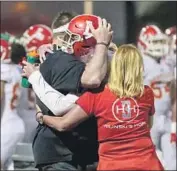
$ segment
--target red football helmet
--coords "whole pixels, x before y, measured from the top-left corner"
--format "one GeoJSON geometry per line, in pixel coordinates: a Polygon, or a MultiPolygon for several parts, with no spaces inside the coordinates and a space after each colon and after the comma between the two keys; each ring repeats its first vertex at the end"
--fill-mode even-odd
{"type": "Polygon", "coordinates": [[[11,47],[8,41],[7,41],[3,39],[1,39],[1,46],[0,44],[1,48],[1,55],[0,53],[1,57],[1,62],[3,63],[7,63],[11,62],[11,57],[10,59],[11,51],[11,47]]]}
{"type": "Polygon", "coordinates": [[[149,25],[144,27],[143,27],[140,32],[137,45],[140,50],[143,54],[148,55],[154,58],[161,58],[167,54],[168,52],[168,39],[167,37],[157,26],[153,25],[149,25]]]}
{"type": "Polygon", "coordinates": [[[98,28],[98,17],[94,15],[82,14],[84,15],[79,15],[75,17],[71,20],[67,26],[66,31],[65,29],[66,34],[63,41],[58,37],[59,40],[62,41],[62,45],[61,50],[65,52],[70,54],[74,54],[76,57],[80,57],[86,55],[92,51],[93,51],[94,48],[96,44],[96,40],[95,39],[91,33],[89,29],[88,23],[90,23],[90,21],[95,29],[98,28]]]}
{"type": "Polygon", "coordinates": [[[172,26],[174,27],[167,28],[165,31],[165,34],[169,37],[169,41],[170,51],[176,55],[176,48],[177,44],[176,33],[176,26],[172,26]]]}
{"type": "Polygon", "coordinates": [[[27,52],[32,51],[38,49],[38,47],[44,44],[52,43],[52,31],[48,26],[40,24],[36,24],[38,25],[34,25],[28,28],[24,33],[21,39],[22,44],[24,45],[27,51],[27,52]]]}

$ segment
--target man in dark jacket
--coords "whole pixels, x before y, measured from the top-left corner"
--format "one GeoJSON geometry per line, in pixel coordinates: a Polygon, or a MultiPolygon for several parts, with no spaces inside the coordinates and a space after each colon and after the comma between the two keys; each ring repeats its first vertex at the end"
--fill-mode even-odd
{"type": "MultiPolygon", "coordinates": [[[[77,94],[82,93],[84,88],[94,88],[99,87],[102,81],[106,74],[107,70],[107,45],[112,36],[112,32],[110,30],[110,26],[105,19],[101,20],[97,29],[92,28],[92,33],[97,41],[94,52],[93,57],[87,64],[76,59],[75,56],[71,55],[60,50],[54,51],[54,53],[47,55],[47,59],[41,64],[40,68],[40,72],[43,77],[48,84],[52,86],[55,90],[59,91],[64,94],[72,93],[77,94]]],[[[80,127],[75,130],[69,132],[61,133],[47,126],[41,125],[39,124],[36,135],[34,139],[33,146],[33,150],[35,159],[36,167],[42,170],[56,169],[57,170],[76,170],[78,164],[83,165],[90,164],[88,160],[93,163],[97,157],[96,128],[96,122],[92,117],[89,122],[93,122],[93,131],[89,128],[87,126],[88,123],[83,123],[80,127]],[[82,141],[81,135],[79,134],[83,134],[82,138],[87,134],[86,139],[82,141]],[[93,140],[89,141],[90,137],[93,140]],[[78,131],[83,129],[84,131],[78,131]],[[89,134],[91,136],[88,138],[89,134]],[[87,133],[85,131],[87,129],[87,133]]],[[[49,115],[54,115],[38,98],[37,103],[42,113],[49,115]]],[[[26,62],[24,68],[25,74],[23,75],[29,77],[31,73],[30,68],[34,70],[33,66],[26,62]]],[[[58,46],[57,37],[59,36],[63,36],[60,29],[60,33],[54,33],[54,44],[58,46]]],[[[55,20],[58,22],[60,21],[61,15],[55,20]]],[[[64,22],[62,26],[67,25],[64,22]]]]}

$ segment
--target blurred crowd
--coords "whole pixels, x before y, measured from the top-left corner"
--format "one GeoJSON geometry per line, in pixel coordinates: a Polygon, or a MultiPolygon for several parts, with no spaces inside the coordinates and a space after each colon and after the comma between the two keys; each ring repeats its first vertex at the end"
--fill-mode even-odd
{"type": "MultiPolygon", "coordinates": [[[[36,67],[39,67],[39,63],[43,63],[46,59],[47,54],[49,54],[59,50],[69,54],[73,54],[71,47],[75,42],[80,41],[77,35],[82,33],[77,32],[76,28],[68,27],[68,23],[78,14],[67,12],[60,12],[54,19],[50,27],[40,23],[33,25],[28,28],[19,36],[6,32],[1,33],[1,168],[5,170],[10,170],[14,169],[13,161],[12,157],[19,143],[25,143],[32,144],[37,135],[36,134],[36,130],[40,129],[36,120],[36,113],[38,113],[38,109],[36,109],[36,94],[30,85],[26,75],[22,77],[24,64],[22,61],[26,61],[33,64],[36,63],[32,60],[38,60],[36,67]]],[[[154,93],[155,114],[153,118],[151,132],[151,137],[156,149],[157,155],[166,170],[176,170],[176,41],[176,26],[170,26],[164,30],[162,30],[156,25],[144,25],[139,33],[136,46],[143,57],[144,69],[143,74],[144,80],[144,84],[150,86],[154,93]]],[[[77,44],[74,48],[74,55],[79,56],[80,51],[84,49],[84,56],[82,53],[82,60],[85,61],[85,54],[91,53],[93,50],[92,44],[88,44],[82,45],[77,44]],[[89,45],[91,47],[88,52],[89,45]]],[[[118,48],[113,41],[109,45],[108,55],[111,61],[112,56],[116,50],[118,48]]],[[[90,165],[98,161],[96,159],[91,160],[90,165]]],[[[85,153],[89,154],[92,149],[88,149],[85,153]]],[[[89,32],[89,28],[85,28],[85,33],[89,32]]],[[[52,100],[53,96],[47,100],[52,100]]],[[[93,130],[89,128],[90,133],[93,130]]],[[[46,149],[51,147],[45,146],[46,149]]],[[[80,21],[82,25],[82,18],[80,20],[80,21]]],[[[49,150],[46,152],[50,153],[50,148],[49,150]]],[[[87,148],[86,143],[84,148],[87,148]]],[[[44,139],[40,141],[45,141],[45,137],[44,139]]],[[[55,110],[52,111],[54,114],[55,110]]]]}

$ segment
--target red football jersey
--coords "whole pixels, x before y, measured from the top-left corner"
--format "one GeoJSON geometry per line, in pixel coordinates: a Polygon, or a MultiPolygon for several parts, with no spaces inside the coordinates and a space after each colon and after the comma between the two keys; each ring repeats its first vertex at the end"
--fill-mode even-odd
{"type": "Polygon", "coordinates": [[[132,169],[151,169],[147,160],[148,156],[152,161],[153,165],[152,170],[154,169],[158,170],[159,168],[162,169],[161,165],[158,160],[156,155],[154,146],[150,137],[150,129],[148,125],[149,115],[153,115],[155,111],[154,106],[154,97],[153,92],[149,86],[145,86],[143,96],[136,98],[120,98],[113,94],[107,85],[102,92],[96,93],[87,92],[84,94],[77,100],[77,104],[89,115],[94,114],[97,119],[98,130],[99,152],[99,164],[98,166],[99,170],[132,169]],[[142,165],[142,163],[147,165],[148,167],[142,165]],[[142,162],[145,158],[146,162],[142,162]],[[155,164],[157,161],[157,165],[155,164]],[[155,161],[153,159],[154,157],[155,161]]]}

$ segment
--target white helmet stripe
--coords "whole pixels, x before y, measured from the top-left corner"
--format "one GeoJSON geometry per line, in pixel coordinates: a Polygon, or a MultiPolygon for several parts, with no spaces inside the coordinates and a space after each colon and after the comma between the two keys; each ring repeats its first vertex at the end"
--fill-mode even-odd
{"type": "Polygon", "coordinates": [[[55,29],[53,29],[53,33],[59,33],[64,32],[68,29],[69,23],[68,23],[64,25],[55,29]]]}

